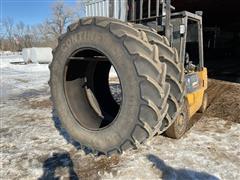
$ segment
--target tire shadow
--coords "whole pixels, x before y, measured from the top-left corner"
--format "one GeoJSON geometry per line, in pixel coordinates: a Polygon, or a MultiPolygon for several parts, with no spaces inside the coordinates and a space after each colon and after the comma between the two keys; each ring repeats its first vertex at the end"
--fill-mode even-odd
{"type": "Polygon", "coordinates": [[[43,166],[43,175],[38,179],[41,180],[57,180],[62,178],[56,175],[56,170],[59,168],[67,168],[68,170],[68,176],[67,178],[71,180],[77,180],[79,179],[73,167],[74,167],[73,162],[70,157],[69,153],[55,153],[57,154],[53,154],[53,156],[44,161],[43,166]]]}
{"type": "MultiPolygon", "coordinates": [[[[82,150],[87,154],[92,153],[94,152],[90,149],[86,147],[81,146],[81,144],[73,139],[69,134],[64,128],[61,123],[60,119],[59,119],[55,110],[53,108],[52,110],[52,119],[54,123],[55,127],[63,138],[69,143],[73,145],[77,150],[82,150]]],[[[101,155],[101,153],[97,154],[95,155],[101,155]]]]}
{"type": "Polygon", "coordinates": [[[64,138],[68,143],[72,144],[75,148],[79,150],[80,148],[81,150],[81,144],[74,140],[62,126],[61,122],[57,115],[56,111],[53,108],[52,111],[52,119],[54,123],[55,127],[58,131],[63,138],[64,136],[64,138]]]}
{"type": "Polygon", "coordinates": [[[147,155],[147,159],[154,164],[157,169],[163,174],[162,179],[165,180],[219,180],[219,178],[204,172],[199,172],[187,169],[175,169],[167,165],[166,165],[164,161],[160,159],[156,156],[152,154],[148,154],[150,155],[147,155]]]}

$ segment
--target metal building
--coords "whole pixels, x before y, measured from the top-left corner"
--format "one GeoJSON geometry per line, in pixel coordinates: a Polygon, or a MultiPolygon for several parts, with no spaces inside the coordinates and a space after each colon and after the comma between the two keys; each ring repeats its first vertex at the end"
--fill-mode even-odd
{"type": "Polygon", "coordinates": [[[92,0],[87,3],[85,8],[86,10],[86,16],[101,16],[110,17],[123,20],[124,22],[127,18],[126,14],[127,0],[92,0]]]}

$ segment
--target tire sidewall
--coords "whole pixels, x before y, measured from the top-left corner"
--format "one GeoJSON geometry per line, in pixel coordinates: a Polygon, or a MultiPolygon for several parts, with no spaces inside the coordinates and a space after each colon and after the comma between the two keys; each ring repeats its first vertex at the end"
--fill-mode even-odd
{"type": "Polygon", "coordinates": [[[51,82],[52,86],[51,88],[54,104],[55,105],[62,124],[73,138],[85,145],[89,145],[90,144],[96,146],[92,148],[100,151],[104,151],[110,147],[114,148],[125,141],[126,137],[130,137],[138,119],[140,100],[139,79],[134,65],[131,56],[123,45],[123,40],[116,37],[105,29],[94,25],[87,25],[89,26],[84,26],[77,29],[73,32],[69,32],[59,44],[54,55],[54,59],[52,64],[51,77],[51,82]],[[68,58],[74,51],[85,47],[96,49],[105,54],[112,60],[112,63],[118,74],[121,82],[123,97],[121,108],[116,120],[109,126],[103,129],[97,131],[86,129],[78,123],[69,108],[65,94],[64,85],[65,67],[68,58]]]}

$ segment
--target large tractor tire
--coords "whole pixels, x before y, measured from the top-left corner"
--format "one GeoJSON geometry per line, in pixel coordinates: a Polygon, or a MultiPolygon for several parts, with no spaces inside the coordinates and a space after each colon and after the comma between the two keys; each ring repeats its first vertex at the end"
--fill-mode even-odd
{"type": "MultiPolygon", "coordinates": [[[[136,25],[134,25],[134,27],[145,32],[149,43],[153,45],[157,45],[159,49],[159,59],[161,63],[165,63],[167,66],[167,76],[166,80],[170,85],[170,94],[167,101],[169,106],[167,116],[165,117],[163,126],[161,126],[160,130],[160,134],[161,133],[167,130],[177,119],[181,113],[184,109],[184,101],[186,94],[186,88],[184,76],[185,76],[184,67],[184,62],[180,62],[176,48],[171,48],[168,39],[164,36],[159,35],[154,29],[145,26],[140,24],[136,25]]],[[[166,133],[169,134],[171,133],[166,133]]]]}
{"type": "Polygon", "coordinates": [[[90,148],[94,151],[101,152],[108,155],[115,153],[121,153],[125,150],[137,146],[156,134],[161,126],[168,110],[167,98],[170,92],[170,87],[166,80],[166,64],[159,62],[159,48],[141,39],[147,35],[142,31],[135,29],[131,25],[113,19],[105,18],[95,17],[93,18],[86,18],[69,26],[67,33],[60,37],[57,48],[53,51],[53,60],[50,66],[51,75],[50,82],[53,103],[59,117],[62,125],[74,140],[78,141],[82,146],[90,148]],[[114,99],[109,89],[109,84],[108,79],[111,66],[115,68],[121,84],[122,94],[122,99],[119,105],[114,99]]]}

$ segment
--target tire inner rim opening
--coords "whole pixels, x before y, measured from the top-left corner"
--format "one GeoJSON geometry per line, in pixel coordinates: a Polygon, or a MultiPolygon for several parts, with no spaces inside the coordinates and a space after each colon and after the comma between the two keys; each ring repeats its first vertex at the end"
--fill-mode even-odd
{"type": "Polygon", "coordinates": [[[64,83],[65,95],[67,102],[72,114],[79,124],[85,128],[92,130],[99,130],[107,127],[111,125],[117,117],[120,111],[123,98],[122,97],[122,89],[120,81],[118,74],[107,55],[95,49],[90,48],[86,48],[75,51],[69,58],[65,66],[64,83]]]}

